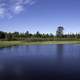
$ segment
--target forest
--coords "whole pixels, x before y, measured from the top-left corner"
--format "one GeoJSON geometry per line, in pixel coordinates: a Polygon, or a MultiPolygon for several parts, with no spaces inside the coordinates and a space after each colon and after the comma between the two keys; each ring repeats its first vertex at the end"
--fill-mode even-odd
{"type": "Polygon", "coordinates": [[[0,31],[0,40],[3,41],[33,41],[31,42],[38,41],[70,41],[74,40],[72,41],[76,40],[74,41],[80,40],[80,33],[72,34],[65,34],[63,33],[63,29],[60,29],[63,27],[58,27],[56,33],[56,35],[52,34],[54,33],[47,34],[49,33],[45,34],[44,33],[42,34],[38,31],[34,34],[33,34],[28,31],[27,31],[24,33],[15,32],[11,33],[12,32],[6,32],[0,31]]]}

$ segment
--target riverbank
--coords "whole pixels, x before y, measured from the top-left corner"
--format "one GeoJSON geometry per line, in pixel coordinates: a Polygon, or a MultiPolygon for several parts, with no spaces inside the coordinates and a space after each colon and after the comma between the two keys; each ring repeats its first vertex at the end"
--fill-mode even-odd
{"type": "Polygon", "coordinates": [[[80,44],[80,41],[50,41],[38,42],[32,42],[20,41],[0,41],[0,48],[6,47],[17,46],[30,45],[42,45],[55,44],[80,44]]]}

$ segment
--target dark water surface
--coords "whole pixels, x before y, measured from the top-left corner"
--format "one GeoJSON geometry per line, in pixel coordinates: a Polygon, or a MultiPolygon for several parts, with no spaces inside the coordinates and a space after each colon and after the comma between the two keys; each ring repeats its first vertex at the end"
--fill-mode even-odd
{"type": "Polygon", "coordinates": [[[8,80],[6,79],[15,80],[78,80],[78,79],[80,80],[80,45],[74,44],[76,45],[68,45],[70,44],[64,45],[60,45],[61,44],[57,45],[44,45],[28,46],[22,46],[7,48],[0,48],[0,80],[8,80]]]}

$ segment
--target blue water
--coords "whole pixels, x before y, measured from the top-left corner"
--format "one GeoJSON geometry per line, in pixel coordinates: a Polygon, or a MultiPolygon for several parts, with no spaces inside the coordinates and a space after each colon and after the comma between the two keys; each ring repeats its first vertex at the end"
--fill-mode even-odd
{"type": "Polygon", "coordinates": [[[6,79],[15,80],[75,80],[73,79],[78,80],[78,79],[80,80],[80,45],[76,44],[68,44],[64,45],[60,44],[58,45],[41,45],[25,46],[20,46],[5,48],[0,48],[0,80],[8,80],[6,79]]]}

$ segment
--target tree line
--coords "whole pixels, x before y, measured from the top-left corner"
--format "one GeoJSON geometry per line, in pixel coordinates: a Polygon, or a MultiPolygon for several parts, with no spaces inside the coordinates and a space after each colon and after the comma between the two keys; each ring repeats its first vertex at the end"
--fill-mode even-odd
{"type": "Polygon", "coordinates": [[[6,32],[0,31],[0,40],[19,40],[32,41],[41,41],[50,40],[54,38],[54,36],[51,32],[51,34],[43,34],[45,33],[41,34],[38,30],[35,34],[33,34],[28,31],[24,32],[26,33],[13,32],[14,33],[8,32],[10,33],[6,32]]]}
{"type": "MultiPolygon", "coordinates": [[[[75,40],[80,40],[80,33],[72,34],[65,34],[58,36],[60,35],[53,35],[52,33],[48,34],[49,33],[45,34],[44,33],[42,34],[38,31],[34,34],[33,34],[28,31],[24,32],[26,33],[12,32],[14,33],[8,32],[10,33],[6,32],[0,31],[0,40],[10,40],[8,41],[12,40],[16,40],[29,41],[54,41],[63,40],[61,41],[66,40],[72,40],[70,41],[75,40]]],[[[57,33],[60,34],[60,33],[61,32],[57,33]]]]}

